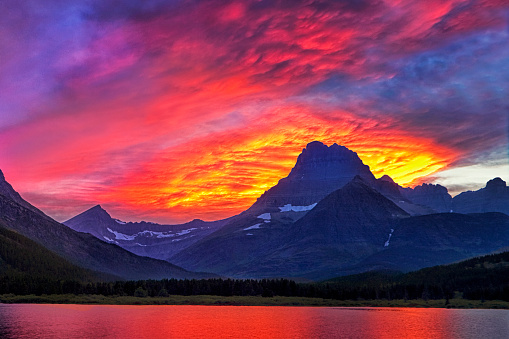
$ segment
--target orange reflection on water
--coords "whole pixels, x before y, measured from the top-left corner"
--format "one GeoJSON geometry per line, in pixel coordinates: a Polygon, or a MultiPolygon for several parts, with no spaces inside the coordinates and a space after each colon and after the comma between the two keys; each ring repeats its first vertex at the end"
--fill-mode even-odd
{"type": "Polygon", "coordinates": [[[398,308],[330,308],[308,307],[251,307],[217,306],[91,306],[76,305],[72,306],[49,305],[0,305],[0,337],[83,338],[341,338],[463,338],[509,338],[509,310],[465,310],[398,308]]]}

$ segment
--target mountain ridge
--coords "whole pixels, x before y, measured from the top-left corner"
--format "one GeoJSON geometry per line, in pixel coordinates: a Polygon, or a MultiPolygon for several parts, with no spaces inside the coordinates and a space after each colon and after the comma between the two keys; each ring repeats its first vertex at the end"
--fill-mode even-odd
{"type": "MultiPolygon", "coordinates": [[[[15,199],[6,195],[3,190],[0,194],[0,221],[5,228],[15,231],[28,238],[38,243],[72,263],[81,267],[128,279],[146,279],[216,277],[214,274],[190,272],[168,262],[150,258],[138,256],[115,245],[103,242],[91,235],[77,232],[43,214],[38,210],[33,210],[25,205],[32,206],[23,200],[23,205],[17,202],[18,197],[22,199],[18,194],[14,195],[15,199]]],[[[2,187],[15,192],[2,175],[2,187]]]]}

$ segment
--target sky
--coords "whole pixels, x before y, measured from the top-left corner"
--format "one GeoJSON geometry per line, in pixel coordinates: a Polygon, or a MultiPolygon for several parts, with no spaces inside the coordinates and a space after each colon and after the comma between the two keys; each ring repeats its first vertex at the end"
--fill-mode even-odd
{"type": "Polygon", "coordinates": [[[194,219],[215,220],[235,215],[250,206],[264,192],[289,173],[302,149],[313,140],[343,145],[356,152],[378,178],[386,173],[401,185],[411,187],[425,182],[445,185],[451,194],[482,188],[488,180],[498,176],[509,180],[509,2],[505,0],[342,0],[246,1],[93,0],[1,0],[0,11],[0,167],[6,178],[25,199],[61,222],[99,203],[114,217],[127,221],[182,222],[194,219]]]}

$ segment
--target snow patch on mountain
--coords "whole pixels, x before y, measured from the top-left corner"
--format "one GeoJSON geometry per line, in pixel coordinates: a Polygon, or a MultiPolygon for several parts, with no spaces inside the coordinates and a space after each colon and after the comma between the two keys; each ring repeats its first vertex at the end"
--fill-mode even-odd
{"type": "Polygon", "coordinates": [[[189,229],[183,230],[175,234],[179,236],[183,235],[188,234],[194,230],[198,229],[196,228],[191,228],[189,229]]]}
{"type": "Polygon", "coordinates": [[[128,224],[127,223],[118,219],[114,219],[116,223],[117,222],[119,224],[126,225],[124,224],[128,224]]]}
{"type": "Polygon", "coordinates": [[[115,239],[120,240],[126,240],[131,241],[135,239],[137,235],[131,235],[133,236],[128,235],[118,232],[114,231],[109,228],[106,229],[111,233],[115,235],[115,239]]]}
{"type": "Polygon", "coordinates": [[[104,239],[109,242],[119,244],[118,242],[105,236],[103,236],[104,239]]]}
{"type": "Polygon", "coordinates": [[[271,220],[271,214],[269,213],[264,213],[260,215],[256,218],[264,219],[265,221],[266,222],[271,220]]]}
{"type": "Polygon", "coordinates": [[[388,240],[385,242],[384,247],[388,247],[389,245],[390,240],[394,231],[394,229],[391,229],[391,231],[388,237],[388,240]]]}
{"type": "Polygon", "coordinates": [[[193,228],[182,230],[176,233],[172,233],[171,231],[167,232],[161,232],[145,230],[132,235],[127,235],[120,232],[115,231],[109,228],[106,229],[110,232],[115,235],[115,239],[120,240],[132,241],[139,236],[144,237],[169,238],[178,236],[182,236],[190,233],[194,230],[196,230],[199,228],[193,228]]]}
{"type": "Polygon", "coordinates": [[[291,204],[287,204],[282,207],[279,207],[281,213],[282,212],[291,212],[289,211],[298,212],[309,211],[314,208],[317,204],[318,203],[316,203],[306,206],[292,206],[291,204]]]}
{"type": "Polygon", "coordinates": [[[249,230],[255,229],[259,229],[262,227],[259,227],[263,224],[261,223],[257,223],[259,224],[256,224],[252,226],[242,229],[246,231],[249,230]]]}

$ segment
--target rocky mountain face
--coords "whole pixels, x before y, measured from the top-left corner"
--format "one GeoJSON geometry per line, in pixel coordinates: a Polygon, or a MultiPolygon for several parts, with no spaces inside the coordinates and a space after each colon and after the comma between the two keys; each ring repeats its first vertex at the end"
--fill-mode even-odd
{"type": "Polygon", "coordinates": [[[509,215],[509,187],[507,186],[505,181],[497,177],[487,182],[486,186],[480,190],[463,192],[452,199],[452,211],[459,213],[472,213],[495,212],[501,212],[509,215]]]}
{"type": "Polygon", "coordinates": [[[365,179],[374,181],[375,179],[368,166],[363,163],[356,153],[343,146],[334,144],[329,147],[318,141],[314,141],[308,144],[299,156],[295,165],[288,176],[280,180],[277,185],[265,192],[250,209],[250,211],[262,211],[266,210],[277,211],[279,207],[289,204],[296,206],[308,206],[316,203],[330,193],[346,184],[357,175],[365,179]]]}
{"type": "Polygon", "coordinates": [[[441,213],[450,212],[452,208],[452,198],[449,194],[447,188],[440,185],[428,184],[424,183],[424,184],[417,186],[413,188],[404,188],[400,187],[400,191],[403,197],[404,197],[415,204],[428,207],[432,209],[436,212],[441,213]]]}
{"type": "MultiPolygon", "coordinates": [[[[333,192],[320,201],[315,207],[299,220],[287,226],[285,231],[280,233],[278,241],[269,243],[270,247],[247,264],[243,264],[234,268],[236,273],[242,272],[246,276],[273,277],[283,274],[287,277],[303,277],[311,279],[323,278],[333,276],[344,267],[348,267],[356,263],[360,260],[383,249],[386,242],[390,237],[391,231],[395,222],[400,219],[410,217],[407,213],[381,194],[372,188],[361,177],[357,176],[353,180],[340,189],[333,192]]],[[[262,235],[263,230],[253,233],[254,238],[262,235]]]]}
{"type": "Polygon", "coordinates": [[[215,275],[190,272],[164,261],[135,255],[115,245],[106,243],[89,234],[79,233],[43,214],[21,198],[17,193],[12,197],[13,193],[7,190],[8,195],[5,194],[5,187],[12,189],[2,176],[0,184],[4,189],[0,194],[0,224],[7,229],[12,230],[38,243],[72,263],[81,267],[115,276],[124,279],[151,279],[174,278],[198,278],[211,277],[215,275]]]}
{"type": "Polygon", "coordinates": [[[118,245],[127,250],[138,255],[159,259],[166,260],[172,256],[198,241],[216,230],[225,224],[227,220],[223,220],[211,222],[205,222],[201,220],[194,220],[188,223],[176,225],[164,225],[148,222],[125,222],[111,217],[101,206],[98,205],[64,222],[65,225],[78,232],[89,233],[101,240],[118,245]]]}

